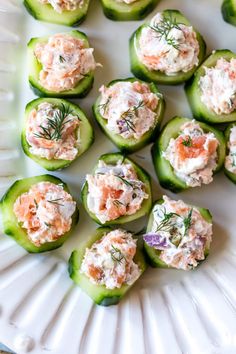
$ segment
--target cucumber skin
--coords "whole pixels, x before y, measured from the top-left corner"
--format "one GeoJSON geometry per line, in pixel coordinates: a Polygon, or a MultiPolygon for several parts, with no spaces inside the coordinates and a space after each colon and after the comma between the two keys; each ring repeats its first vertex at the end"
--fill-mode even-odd
{"type": "MultiPolygon", "coordinates": [[[[161,139],[165,139],[163,137],[170,127],[175,125],[176,123],[181,125],[191,119],[179,117],[174,117],[164,126],[160,135],[157,140],[154,144],[152,148],[152,157],[154,166],[159,182],[162,187],[171,191],[175,194],[188,189],[192,187],[187,186],[185,182],[179,179],[175,174],[169,162],[162,156],[163,148],[161,147],[162,143],[161,139]]],[[[215,128],[204,123],[197,121],[204,131],[209,131],[214,133],[219,142],[218,155],[220,159],[216,168],[214,174],[221,170],[223,166],[224,161],[225,157],[225,152],[226,148],[225,145],[225,141],[223,133],[215,128]]],[[[174,135],[178,135],[178,128],[177,131],[173,131],[174,134],[171,134],[170,138],[174,135]]]]}
{"type": "Polygon", "coordinates": [[[221,10],[224,21],[232,25],[236,26],[236,12],[234,8],[233,7],[232,0],[224,0],[222,5],[221,10]]]}
{"type": "MultiPolygon", "coordinates": [[[[74,250],[71,255],[68,264],[68,268],[69,274],[72,280],[84,291],[88,294],[96,304],[104,306],[108,306],[117,304],[121,299],[134,284],[130,286],[128,285],[124,285],[119,289],[108,289],[104,286],[92,284],[87,276],[79,272],[84,255],[86,247],[88,248],[92,246],[92,244],[98,240],[105,234],[113,230],[109,227],[99,227],[96,231],[92,237],[88,240],[84,246],[79,248],[78,250],[74,250]]],[[[145,256],[143,252],[143,245],[138,239],[137,246],[137,251],[135,255],[134,260],[139,266],[141,270],[141,274],[146,270],[147,266],[145,256]]]]}
{"type": "Polygon", "coordinates": [[[46,181],[57,184],[62,184],[65,191],[70,193],[68,188],[66,184],[60,179],[56,177],[46,174],[48,175],[44,175],[18,180],[12,184],[12,185],[6,192],[2,198],[0,202],[0,209],[2,214],[3,228],[4,233],[10,236],[22,247],[30,253],[40,253],[50,251],[58,248],[62,246],[64,242],[68,239],[72,230],[79,221],[79,211],[77,207],[72,217],[72,222],[71,229],[67,233],[60,237],[57,241],[45,243],[39,247],[35,246],[28,238],[26,233],[18,224],[15,216],[12,209],[14,203],[18,196],[25,192],[29,190],[30,186],[39,182],[46,181]],[[27,188],[23,185],[26,184],[27,188]]]}
{"type": "Polygon", "coordinates": [[[133,10],[129,12],[126,12],[120,13],[116,10],[105,6],[102,0],[101,1],[104,15],[109,19],[115,21],[138,21],[144,19],[149,13],[153,11],[160,0],[150,0],[149,4],[137,10],[133,10]]]}
{"type": "Polygon", "coordinates": [[[44,102],[48,102],[54,104],[58,104],[62,103],[67,106],[68,104],[72,108],[74,112],[77,112],[80,117],[81,121],[85,125],[82,129],[84,134],[86,129],[89,130],[91,135],[86,147],[83,147],[83,151],[81,152],[82,143],[85,143],[82,136],[81,141],[81,145],[80,150],[78,154],[75,159],[71,161],[67,160],[48,160],[32,154],[29,150],[30,146],[26,138],[25,130],[24,128],[21,134],[21,143],[23,151],[26,155],[44,168],[49,171],[54,171],[61,170],[69,166],[91,147],[94,141],[94,132],[92,127],[89,121],[84,113],[79,106],[63,99],[43,98],[45,99],[39,98],[28,103],[26,107],[25,114],[25,120],[27,120],[30,113],[32,109],[36,108],[40,104],[44,102]]]}
{"type": "Polygon", "coordinates": [[[81,16],[75,21],[69,22],[67,23],[66,21],[63,23],[55,21],[51,21],[41,19],[43,18],[38,17],[36,13],[28,3],[28,1],[26,0],[24,0],[23,3],[26,9],[31,16],[37,20],[52,23],[59,24],[72,27],[76,27],[80,25],[86,19],[87,15],[87,13],[81,16]]]}
{"type": "MultiPolygon", "coordinates": [[[[168,265],[163,261],[159,258],[159,254],[162,252],[157,250],[150,246],[144,241],[144,250],[147,257],[147,262],[154,268],[175,269],[175,268],[168,265]]],[[[196,207],[200,212],[204,219],[208,222],[212,223],[212,216],[209,210],[204,208],[196,207]]],[[[154,208],[156,204],[162,204],[164,199],[160,199],[153,204],[153,207],[149,217],[148,224],[146,232],[148,233],[151,230],[152,224],[153,215],[152,214],[154,208]]],[[[205,249],[205,259],[199,262],[198,264],[202,263],[207,257],[209,254],[209,249],[205,249]]]]}
{"type": "MultiPolygon", "coordinates": [[[[158,133],[160,129],[160,125],[162,121],[165,109],[165,101],[163,97],[159,97],[158,94],[160,93],[155,84],[151,83],[152,89],[151,91],[157,95],[159,99],[157,110],[157,117],[158,115],[156,126],[152,129],[144,134],[145,138],[141,138],[134,143],[128,139],[122,139],[122,141],[118,141],[116,138],[117,134],[110,132],[106,128],[106,121],[101,115],[98,109],[100,95],[99,97],[93,106],[93,113],[96,120],[100,128],[109,139],[118,147],[120,151],[127,154],[132,153],[141,149],[153,141],[158,133]]],[[[114,80],[107,85],[107,87],[111,86],[113,83],[120,82],[126,82],[128,81],[133,82],[137,81],[142,82],[141,80],[134,78],[127,78],[129,79],[114,80]]]]}
{"type": "Polygon", "coordinates": [[[88,185],[87,180],[82,187],[81,196],[82,202],[86,211],[93,220],[98,224],[103,226],[107,226],[118,225],[130,222],[135,220],[149,213],[152,205],[151,179],[148,173],[141,167],[121,153],[112,153],[108,154],[104,154],[97,160],[103,160],[107,163],[114,163],[120,160],[122,160],[133,164],[139,178],[145,183],[146,187],[146,191],[149,195],[149,198],[144,200],[141,208],[134,215],[122,216],[114,220],[108,221],[103,224],[97,219],[96,215],[92,213],[89,209],[87,205],[88,185]],[[138,213],[138,218],[137,216],[138,213]]]}
{"type": "MultiPolygon", "coordinates": [[[[186,73],[182,72],[179,74],[171,76],[166,75],[158,71],[152,71],[148,69],[145,65],[140,62],[138,56],[136,52],[136,44],[138,36],[140,32],[144,25],[142,25],[134,32],[130,39],[129,44],[130,59],[131,67],[131,71],[134,75],[136,77],[144,81],[149,82],[153,82],[158,84],[169,85],[178,85],[188,81],[197,69],[197,66],[193,68],[193,69],[186,73]]],[[[203,38],[200,33],[195,30],[199,44],[200,48],[199,57],[198,55],[199,61],[198,67],[201,64],[205,57],[206,53],[206,44],[203,38]]],[[[189,21],[177,10],[164,10],[163,13],[170,15],[174,14],[181,19],[184,19],[186,24],[189,24],[189,21]]]]}
{"type": "Polygon", "coordinates": [[[194,117],[199,120],[205,122],[209,124],[219,124],[230,123],[236,121],[236,111],[226,115],[227,114],[218,115],[211,111],[201,102],[200,97],[200,91],[199,87],[198,82],[203,73],[202,71],[205,66],[213,66],[210,64],[215,64],[217,60],[222,57],[226,59],[226,60],[232,57],[236,58],[236,54],[231,51],[227,49],[217,50],[213,53],[209,55],[201,65],[195,72],[191,79],[185,84],[185,92],[191,109],[194,117]]]}
{"type": "MultiPolygon", "coordinates": [[[[227,145],[230,135],[230,131],[232,127],[236,125],[236,121],[235,123],[232,123],[226,128],[224,133],[226,141],[226,151],[228,155],[228,149],[227,145]]],[[[236,184],[236,174],[233,173],[229,171],[225,168],[225,165],[224,168],[224,172],[226,176],[229,180],[235,184],[236,184]]]]}

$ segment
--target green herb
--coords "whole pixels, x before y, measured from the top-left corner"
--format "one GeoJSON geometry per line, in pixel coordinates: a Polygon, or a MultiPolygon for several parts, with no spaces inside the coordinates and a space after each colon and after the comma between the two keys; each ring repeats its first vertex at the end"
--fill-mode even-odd
{"type": "Polygon", "coordinates": [[[180,215],[176,213],[170,212],[171,213],[166,213],[166,209],[164,209],[163,216],[163,218],[159,225],[157,227],[156,232],[161,231],[169,231],[174,227],[176,223],[175,222],[175,217],[180,217],[180,215]]]}
{"type": "Polygon", "coordinates": [[[171,46],[177,50],[179,50],[179,42],[174,38],[170,36],[170,33],[172,29],[176,29],[181,30],[180,23],[177,22],[176,18],[173,18],[172,15],[169,15],[169,17],[163,17],[163,19],[157,24],[150,25],[149,27],[153,30],[158,34],[158,38],[160,39],[164,38],[167,44],[171,46]]]}
{"type": "Polygon", "coordinates": [[[38,208],[38,204],[36,200],[34,198],[34,202],[35,204],[37,210],[38,208]]]}
{"type": "Polygon", "coordinates": [[[133,122],[133,118],[134,119],[139,108],[143,107],[145,105],[144,101],[141,100],[138,104],[138,105],[131,107],[129,109],[122,113],[121,117],[121,121],[123,121],[126,125],[127,129],[132,131],[135,132],[135,126],[133,122]]]}
{"type": "Polygon", "coordinates": [[[63,56],[59,55],[59,59],[60,63],[66,62],[66,60],[63,56]]]}
{"type": "Polygon", "coordinates": [[[109,96],[105,103],[101,104],[98,105],[98,107],[102,110],[103,114],[102,112],[103,115],[106,113],[107,109],[112,97],[110,96],[109,96]]]}
{"type": "Polygon", "coordinates": [[[60,205],[58,206],[63,206],[63,204],[59,203],[62,199],[63,201],[63,198],[56,198],[58,199],[51,200],[47,200],[47,202],[49,202],[53,204],[60,205]]]}
{"type": "Polygon", "coordinates": [[[187,147],[192,147],[192,139],[189,135],[185,140],[182,141],[182,144],[187,147]]]}
{"type": "Polygon", "coordinates": [[[70,122],[70,119],[67,119],[67,117],[74,112],[70,109],[69,105],[65,105],[62,103],[57,109],[53,117],[48,117],[47,120],[47,126],[45,127],[41,125],[40,126],[40,127],[42,131],[40,133],[36,133],[34,134],[37,138],[41,138],[49,140],[58,140],[62,138],[62,133],[64,128],[66,124],[70,122]]]}
{"type": "Polygon", "coordinates": [[[117,248],[112,245],[111,244],[112,250],[110,252],[112,260],[116,262],[121,263],[124,259],[125,261],[125,257],[120,250],[120,249],[117,248]]]}
{"type": "Polygon", "coordinates": [[[52,225],[46,222],[44,222],[44,223],[49,229],[52,225]]]}
{"type": "Polygon", "coordinates": [[[193,209],[192,207],[191,210],[189,212],[187,217],[183,219],[184,229],[185,227],[184,236],[186,236],[191,226],[192,219],[192,215],[193,209]]]}
{"type": "Polygon", "coordinates": [[[124,206],[124,204],[118,200],[114,200],[113,203],[118,209],[121,205],[124,206]]]}
{"type": "Polygon", "coordinates": [[[118,175],[113,175],[118,178],[122,181],[122,182],[128,186],[134,187],[133,186],[133,184],[124,178],[118,175]]]}

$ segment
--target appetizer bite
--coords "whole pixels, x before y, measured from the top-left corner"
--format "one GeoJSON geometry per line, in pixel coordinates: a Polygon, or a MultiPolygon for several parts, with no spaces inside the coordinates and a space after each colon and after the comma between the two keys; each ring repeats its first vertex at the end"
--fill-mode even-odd
{"type": "Polygon", "coordinates": [[[96,229],[95,233],[84,246],[77,250],[73,251],[69,261],[69,272],[72,279],[77,284],[92,298],[94,302],[100,305],[107,306],[116,304],[134,284],[146,269],[146,264],[141,245],[139,241],[135,239],[132,233],[121,229],[113,229],[106,227],[96,229]]]}
{"type": "Polygon", "coordinates": [[[236,26],[236,4],[235,0],[224,0],[222,6],[221,11],[222,9],[222,14],[225,21],[235,26],[236,26]]]}
{"type": "Polygon", "coordinates": [[[8,190],[1,200],[0,207],[2,213],[3,231],[8,235],[14,238],[17,243],[31,253],[38,253],[52,250],[58,248],[67,240],[73,227],[77,224],[79,216],[79,212],[66,184],[58,178],[48,175],[39,176],[28,178],[16,181],[8,190]]]}
{"type": "Polygon", "coordinates": [[[76,26],[80,24],[86,17],[90,0],[24,0],[24,4],[29,13],[36,19],[39,20],[52,23],[69,26],[76,26]]]}
{"type": "Polygon", "coordinates": [[[151,21],[144,24],[135,31],[130,40],[130,48],[131,70],[135,76],[146,81],[151,81],[162,84],[167,84],[171,85],[183,83],[191,77],[204,58],[206,49],[205,43],[201,35],[194,29],[186,18],[178,10],[167,10],[156,14],[151,21]]]}
{"type": "Polygon", "coordinates": [[[22,147],[26,155],[46,169],[52,171],[61,169],[67,167],[76,159],[84,153],[91,145],[94,139],[93,129],[82,110],[76,105],[68,101],[62,99],[48,98],[41,98],[32,101],[26,106],[25,115],[25,121],[21,137],[22,147]]]}
{"type": "Polygon", "coordinates": [[[93,54],[93,48],[90,48],[87,36],[84,33],[74,30],[68,33],[56,34],[48,37],[32,38],[28,44],[29,78],[29,82],[33,90],[38,96],[55,97],[85,97],[92,87],[94,79],[94,72],[98,64],[95,61],[93,54]]]}
{"type": "Polygon", "coordinates": [[[224,170],[226,175],[232,182],[236,184],[236,123],[234,123],[229,125],[225,131],[226,145],[227,143],[226,150],[226,154],[224,170]]]}
{"type": "Polygon", "coordinates": [[[207,257],[212,239],[212,217],[209,211],[206,209],[188,205],[181,200],[176,201],[171,199],[164,195],[163,198],[155,203],[149,218],[147,229],[147,233],[143,236],[144,242],[144,247],[152,266],[166,268],[173,268],[185,270],[189,270],[194,268],[207,257]]]}
{"type": "Polygon", "coordinates": [[[119,153],[103,154],[99,159],[97,164],[94,169],[93,173],[86,176],[86,181],[82,189],[82,199],[85,209],[93,220],[99,224],[106,225],[121,224],[135,220],[143,216],[149,212],[152,204],[150,177],[143,169],[131,160],[119,153]]]}
{"type": "Polygon", "coordinates": [[[95,117],[100,127],[110,139],[121,151],[128,152],[134,152],[143,147],[152,141],[157,133],[164,114],[165,103],[162,95],[153,83],[148,84],[134,78],[130,78],[123,80],[117,80],[113,81],[106,86],[102,86],[99,91],[101,93],[93,107],[95,117]]]}
{"type": "Polygon", "coordinates": [[[226,123],[236,121],[236,54],[228,50],[218,50],[213,52],[203,63],[194,74],[191,80],[187,83],[185,88],[189,103],[191,107],[194,117],[200,120],[212,123],[226,123]]]}
{"type": "Polygon", "coordinates": [[[198,121],[180,117],[175,117],[167,123],[153,147],[152,152],[154,166],[160,183],[164,187],[176,193],[189,188],[211,183],[213,179],[213,175],[220,170],[223,165],[225,157],[225,142],[223,133],[212,127],[198,121]]]}
{"type": "Polygon", "coordinates": [[[103,11],[106,17],[112,20],[117,21],[125,21],[140,20],[146,17],[155,7],[160,0],[101,0],[103,11]]]}

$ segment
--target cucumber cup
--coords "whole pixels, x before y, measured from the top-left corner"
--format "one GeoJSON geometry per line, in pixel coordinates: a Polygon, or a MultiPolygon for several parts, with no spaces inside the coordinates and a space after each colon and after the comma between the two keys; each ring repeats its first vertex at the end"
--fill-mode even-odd
{"type": "MultiPolygon", "coordinates": [[[[230,154],[229,153],[229,150],[228,145],[230,137],[231,131],[232,128],[236,126],[236,123],[231,123],[233,124],[228,125],[224,133],[225,134],[226,146],[226,155],[230,154]]],[[[224,172],[227,177],[235,184],[236,184],[236,173],[234,173],[228,170],[225,165],[224,170],[224,172]]]]}
{"type": "Polygon", "coordinates": [[[224,0],[221,8],[222,14],[223,17],[225,21],[235,26],[236,26],[236,4],[235,0],[224,0]]]}

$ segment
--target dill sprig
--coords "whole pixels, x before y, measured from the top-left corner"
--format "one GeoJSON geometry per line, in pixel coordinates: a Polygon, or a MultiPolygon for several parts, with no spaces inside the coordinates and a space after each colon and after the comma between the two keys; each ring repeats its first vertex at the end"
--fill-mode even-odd
{"type": "Polygon", "coordinates": [[[189,135],[185,140],[182,141],[182,144],[187,147],[192,147],[192,142],[193,144],[192,139],[189,135]]]}
{"type": "Polygon", "coordinates": [[[186,236],[191,226],[192,220],[192,216],[193,208],[191,208],[188,214],[188,216],[183,219],[184,228],[185,228],[184,232],[184,236],[186,236]]]}
{"type": "Polygon", "coordinates": [[[60,205],[58,206],[62,206],[64,205],[59,202],[64,199],[62,198],[56,198],[58,199],[51,200],[47,200],[47,202],[49,202],[53,204],[60,205]]]}
{"type": "Polygon", "coordinates": [[[134,126],[133,119],[134,119],[139,108],[143,107],[145,104],[143,100],[140,100],[138,104],[131,107],[127,110],[121,114],[121,121],[125,123],[128,130],[130,130],[134,132],[136,131],[135,128],[135,124],[134,126]]]}
{"type": "Polygon", "coordinates": [[[46,228],[50,228],[52,225],[46,222],[43,223],[48,227],[46,228]]]}
{"type": "Polygon", "coordinates": [[[170,36],[170,33],[172,29],[176,29],[181,30],[180,23],[177,22],[176,18],[173,18],[171,13],[168,17],[165,16],[159,23],[150,25],[148,26],[157,33],[159,39],[160,39],[164,38],[167,44],[171,46],[177,50],[179,50],[179,42],[174,38],[170,36]]]}
{"type": "Polygon", "coordinates": [[[102,104],[100,104],[99,103],[98,108],[102,110],[103,113],[101,114],[105,114],[107,110],[109,104],[111,100],[111,96],[109,96],[106,101],[102,104]]]}
{"type": "Polygon", "coordinates": [[[62,133],[64,128],[66,124],[70,122],[70,119],[67,119],[68,116],[73,113],[73,109],[72,111],[69,105],[65,105],[62,103],[57,109],[53,117],[47,117],[47,126],[45,127],[41,125],[40,124],[41,132],[33,134],[38,138],[40,138],[48,140],[58,140],[62,138],[62,133]]]}
{"type": "Polygon", "coordinates": [[[61,55],[59,55],[59,59],[60,63],[66,62],[66,59],[61,55]]]}
{"type": "Polygon", "coordinates": [[[156,232],[160,231],[164,231],[166,232],[171,230],[175,225],[174,218],[176,217],[180,217],[180,215],[176,213],[172,212],[168,213],[167,214],[166,209],[164,209],[163,216],[163,218],[159,225],[157,227],[156,232]]]}
{"type": "Polygon", "coordinates": [[[122,182],[128,186],[134,187],[133,186],[133,184],[126,179],[119,175],[113,175],[118,178],[122,181],[122,182]]]}
{"type": "Polygon", "coordinates": [[[110,250],[111,257],[113,261],[120,263],[124,260],[125,260],[125,257],[120,250],[121,249],[116,248],[115,246],[111,245],[112,249],[113,250],[110,250]]]}
{"type": "Polygon", "coordinates": [[[123,203],[118,200],[114,200],[113,203],[118,209],[120,206],[124,206],[124,203],[123,203]]]}

